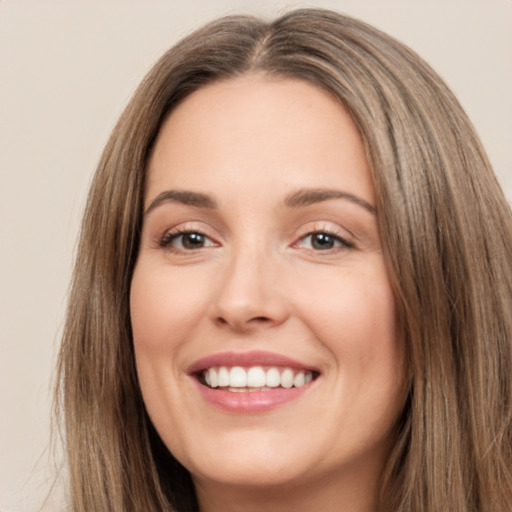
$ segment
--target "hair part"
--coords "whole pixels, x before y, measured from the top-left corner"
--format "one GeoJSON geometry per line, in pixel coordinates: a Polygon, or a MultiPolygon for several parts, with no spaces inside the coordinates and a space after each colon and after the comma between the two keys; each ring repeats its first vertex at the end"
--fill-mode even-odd
{"type": "Polygon", "coordinates": [[[82,226],[58,368],[57,404],[65,426],[72,505],[74,511],[106,510],[187,511],[198,510],[190,474],[167,451],[148,418],[137,381],[129,315],[130,284],[139,245],[147,161],[164,119],[183,99],[205,85],[250,73],[262,73],[274,78],[305,80],[331,93],[349,110],[363,137],[376,188],[379,229],[398,308],[400,325],[407,347],[409,396],[397,424],[397,439],[382,480],[381,510],[403,512],[412,510],[465,512],[506,510],[512,499],[512,215],[474,130],[454,96],[429,66],[407,47],[364,23],[327,10],[295,10],[270,23],[251,17],[229,17],[214,22],[190,35],[166,53],[147,75],[117,123],[100,160],[89,195],[82,226]]]}

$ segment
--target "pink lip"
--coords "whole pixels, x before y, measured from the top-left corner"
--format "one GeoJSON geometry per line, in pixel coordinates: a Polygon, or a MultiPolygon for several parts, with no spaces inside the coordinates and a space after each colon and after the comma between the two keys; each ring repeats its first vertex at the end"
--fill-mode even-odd
{"type": "Polygon", "coordinates": [[[273,366],[288,367],[294,369],[318,372],[318,369],[306,364],[282,355],[261,351],[253,351],[244,353],[227,352],[215,354],[203,358],[195,362],[188,370],[188,374],[196,373],[211,367],[226,366],[240,366],[244,367],[253,366],[273,366]]]}
{"type": "Polygon", "coordinates": [[[315,368],[284,356],[267,352],[255,351],[246,353],[237,353],[229,352],[216,354],[200,359],[191,366],[188,371],[202,397],[209,403],[226,411],[234,413],[251,414],[269,411],[294,400],[310,390],[315,381],[297,388],[277,388],[270,391],[235,392],[217,389],[212,389],[202,384],[197,377],[198,373],[210,367],[227,366],[277,366],[319,372],[315,368]]]}
{"type": "Polygon", "coordinates": [[[302,387],[286,389],[280,388],[270,391],[238,392],[232,392],[216,389],[212,389],[203,385],[196,379],[195,381],[202,396],[207,402],[226,411],[234,413],[245,413],[245,414],[266,412],[292,401],[304,394],[315,381],[302,387]]]}

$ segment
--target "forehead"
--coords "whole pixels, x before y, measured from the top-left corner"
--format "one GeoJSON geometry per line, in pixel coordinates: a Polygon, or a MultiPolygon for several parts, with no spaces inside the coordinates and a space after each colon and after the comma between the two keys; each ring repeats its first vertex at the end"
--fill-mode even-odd
{"type": "Polygon", "coordinates": [[[248,75],[231,80],[211,84],[191,94],[171,113],[162,126],[149,162],[147,188],[148,196],[157,193],[159,188],[166,187],[195,188],[200,185],[205,186],[214,181],[244,184],[253,188],[259,186],[263,177],[282,182],[293,182],[298,186],[342,186],[363,195],[369,201],[373,201],[373,188],[361,136],[346,108],[329,93],[307,82],[293,79],[277,79],[262,75],[248,75]],[[342,176],[344,183],[337,183],[342,176]]]}

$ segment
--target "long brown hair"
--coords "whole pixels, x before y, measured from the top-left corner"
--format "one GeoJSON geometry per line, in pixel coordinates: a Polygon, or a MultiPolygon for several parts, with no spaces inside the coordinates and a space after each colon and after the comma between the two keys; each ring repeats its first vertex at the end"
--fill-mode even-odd
{"type": "Polygon", "coordinates": [[[382,480],[381,510],[399,512],[413,511],[494,512],[507,509],[512,502],[512,215],[473,128],[453,95],[429,66],[404,45],[362,22],[325,10],[297,10],[269,23],[252,17],[228,17],[212,23],[192,34],[166,53],[145,78],[119,120],[107,144],[92,183],[81,232],[59,362],[58,406],[65,429],[72,507],[73,511],[189,511],[198,509],[190,476],[163,446],[145,411],[135,372],[129,312],[129,289],[139,243],[146,162],[164,118],[182,99],[204,85],[250,72],[308,81],[330,92],[349,109],[364,138],[376,188],[379,228],[394,289],[402,331],[406,341],[410,381],[408,398],[398,422],[397,440],[382,480]]]}

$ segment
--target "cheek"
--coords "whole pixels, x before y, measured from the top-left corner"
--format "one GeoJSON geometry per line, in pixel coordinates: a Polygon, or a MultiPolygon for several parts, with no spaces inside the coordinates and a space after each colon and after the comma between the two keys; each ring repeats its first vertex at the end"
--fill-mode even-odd
{"type": "Polygon", "coordinates": [[[168,267],[158,265],[141,259],[135,268],[130,291],[130,309],[137,374],[145,405],[153,423],[169,448],[181,450],[173,444],[186,436],[178,429],[182,423],[180,417],[188,397],[178,390],[183,379],[183,362],[182,349],[198,325],[200,316],[204,315],[204,300],[201,299],[203,290],[198,287],[200,280],[192,281],[178,272],[172,273],[168,267]]]}
{"type": "Polygon", "coordinates": [[[335,366],[329,370],[339,376],[335,385],[348,401],[352,396],[354,409],[359,409],[364,403],[383,408],[391,402],[400,402],[404,385],[404,346],[397,328],[397,323],[395,302],[384,266],[373,265],[365,272],[334,272],[330,280],[318,280],[314,283],[304,283],[309,293],[302,293],[304,317],[315,336],[330,354],[335,366]]]}
{"type": "Polygon", "coordinates": [[[318,334],[319,339],[323,340],[332,350],[350,353],[370,354],[381,345],[386,345],[390,349],[397,346],[397,327],[395,302],[384,266],[370,266],[367,272],[333,272],[329,279],[319,280],[309,283],[304,282],[303,290],[300,294],[302,302],[308,306],[302,308],[307,315],[310,325],[318,334]]]}
{"type": "Polygon", "coordinates": [[[156,265],[143,259],[138,262],[133,275],[130,294],[130,309],[136,367],[140,386],[147,409],[156,426],[164,426],[164,430],[173,430],[167,424],[173,425],[174,421],[173,411],[179,410],[180,397],[176,396],[170,383],[177,383],[182,377],[182,348],[197,327],[204,310],[204,303],[198,281],[188,279],[180,273],[170,272],[168,267],[156,265]]]}
{"type": "Polygon", "coordinates": [[[168,351],[181,342],[198,321],[204,312],[206,305],[200,279],[191,278],[184,273],[177,272],[171,273],[167,268],[152,268],[143,262],[136,266],[132,280],[130,296],[130,307],[134,344],[139,349],[168,351]]]}

